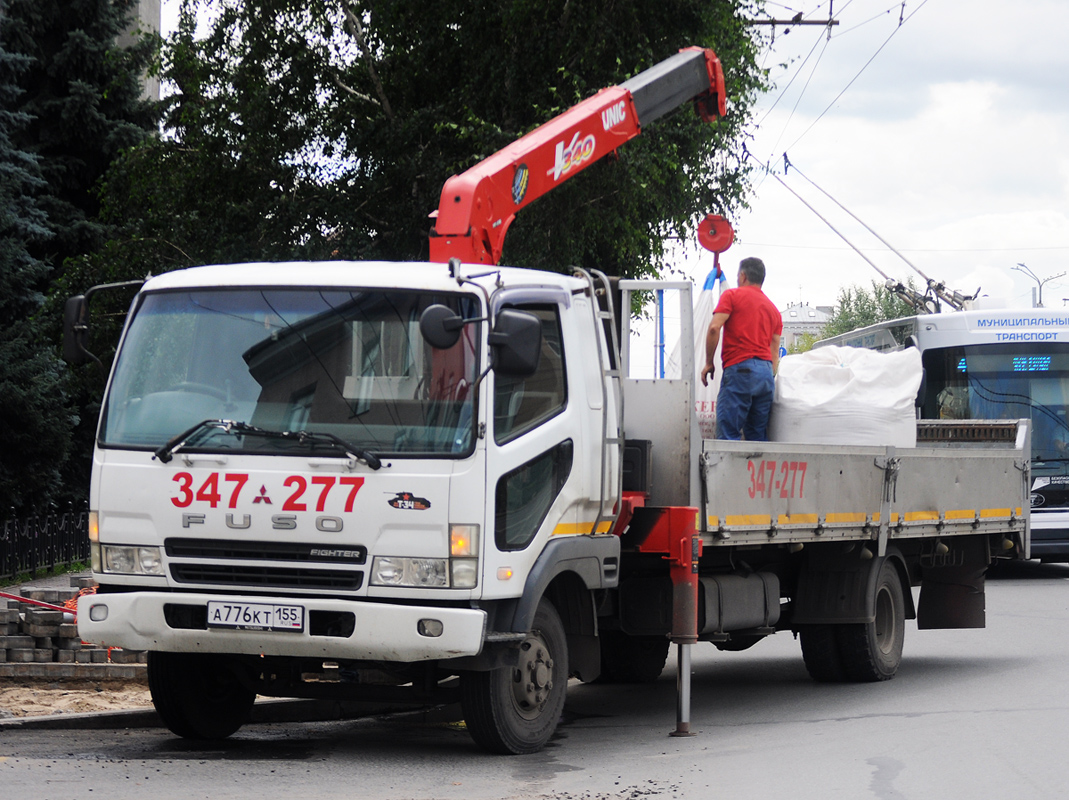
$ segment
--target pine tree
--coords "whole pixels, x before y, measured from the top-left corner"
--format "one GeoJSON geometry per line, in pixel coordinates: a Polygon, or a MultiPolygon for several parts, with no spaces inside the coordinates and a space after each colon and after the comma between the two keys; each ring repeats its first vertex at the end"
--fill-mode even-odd
{"type": "MultiPolygon", "coordinates": [[[[37,204],[34,194],[46,187],[36,157],[15,147],[12,140],[29,121],[28,115],[14,110],[20,94],[15,82],[28,65],[28,58],[7,52],[0,42],[0,399],[0,514],[37,507],[55,498],[61,483],[60,471],[65,461],[72,422],[71,415],[64,408],[62,371],[51,350],[38,347],[30,316],[39,307],[42,297],[36,289],[46,271],[46,265],[30,253],[31,244],[45,242],[50,238],[46,216],[37,204]]],[[[0,0],[0,19],[4,19],[5,1],[0,0]]]]}
{"type": "Polygon", "coordinates": [[[155,37],[142,37],[132,48],[119,48],[116,39],[130,29],[137,0],[9,0],[0,33],[0,42],[9,53],[27,57],[26,68],[16,77],[21,93],[15,102],[17,109],[30,117],[11,137],[15,147],[37,156],[46,185],[37,202],[47,215],[52,237],[34,242],[29,251],[48,266],[48,278],[56,277],[67,258],[92,252],[104,243],[106,232],[99,219],[99,202],[95,186],[121,151],[142,141],[157,121],[155,106],[141,97],[142,78],[155,50],[155,37]]]}

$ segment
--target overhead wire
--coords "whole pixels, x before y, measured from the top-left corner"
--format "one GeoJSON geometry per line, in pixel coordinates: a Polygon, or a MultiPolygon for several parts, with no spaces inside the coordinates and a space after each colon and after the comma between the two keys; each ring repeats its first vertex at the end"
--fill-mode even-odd
{"type": "MultiPolygon", "coordinates": [[[[891,12],[894,8],[899,7],[900,3],[895,3],[894,5],[879,14],[852,28],[834,35],[833,37],[830,26],[827,32],[827,36],[822,36],[824,44],[816,63],[810,72],[809,77],[803,87],[787,120],[784,122],[782,130],[776,140],[775,145],[770,149],[773,151],[777,148],[792,119],[806,92],[820,62],[823,57],[832,38],[838,38],[845,33],[856,30],[862,26],[891,12]]],[[[761,127],[770,114],[772,113],[790,89],[796,79],[801,75],[803,70],[815,51],[821,39],[816,39],[806,56],[793,72],[787,83],[779,93],[775,99],[762,116],[756,123],[756,127],[761,127]]],[[[816,7],[806,14],[806,18],[810,18],[818,12],[826,3],[819,3],[816,7]]],[[[793,11],[795,10],[791,7],[781,3],[771,3],[787,11],[793,11]]],[[[848,0],[840,9],[840,14],[852,5],[854,0],[848,0]]],[[[839,94],[833,102],[833,105],[842,95],[846,89],[844,88],[839,94]]],[[[804,136],[815,123],[815,121],[801,134],[804,136]]],[[[874,53],[872,58],[876,58],[874,53]]],[[[899,25],[902,24],[901,18],[899,25]]],[[[904,7],[904,3],[900,4],[904,7]]]]}
{"type": "MultiPolygon", "coordinates": [[[[819,39],[814,42],[813,46],[803,60],[782,90],[758,122],[757,125],[759,127],[787,93],[796,78],[800,75],[802,70],[813,54],[821,40],[819,39]]],[[[806,87],[803,87],[803,94],[806,87]]],[[[799,100],[802,98],[800,94],[799,100]]],[[[809,86],[807,81],[806,86],[809,86]]]]}
{"type": "Polygon", "coordinates": [[[766,174],[770,175],[820,219],[842,240],[887,281],[897,282],[881,269],[859,248],[855,245],[810,203],[792,188],[764,162],[746,150],[745,156],[752,159],[764,170],[766,174]]]}
{"type": "MultiPolygon", "coordinates": [[[[820,40],[819,38],[799,65],[772,104],[766,111],[763,117],[758,122],[758,127],[773,109],[777,106],[807,63],[820,40]]],[[[826,36],[823,32],[821,36],[827,44],[833,38],[839,39],[842,35],[858,29],[864,25],[889,13],[900,4],[896,2],[893,6],[852,28],[833,34],[829,26],[826,36]]],[[[810,20],[826,3],[820,3],[802,18],[810,20]]],[[[848,0],[840,9],[840,14],[852,5],[855,0],[848,0]]],[[[781,4],[774,4],[787,11],[794,11],[792,7],[781,4]]]]}
{"type": "Polygon", "coordinates": [[[907,16],[901,17],[899,23],[896,27],[855,75],[828,105],[787,149],[791,149],[801,141],[808,133],[839,100],[843,95],[865,71],[896,34],[902,29],[903,25],[911,19],[927,4],[928,0],[922,0],[917,8],[907,16]]]}
{"type": "Polygon", "coordinates": [[[788,168],[793,168],[797,174],[863,227],[916,272],[921,278],[930,283],[931,279],[876,231],[828,192],[803,173],[797,166],[789,161],[786,153],[784,153],[785,175],[788,168]]]}
{"type": "MultiPolygon", "coordinates": [[[[800,176],[848,215],[861,225],[872,235],[903,261],[925,281],[929,292],[944,302],[960,310],[966,301],[974,299],[979,294],[980,288],[971,296],[964,295],[954,290],[947,288],[944,282],[932,279],[871,227],[829,193],[809,178],[790,162],[785,152],[784,154],[785,174],[788,167],[793,167],[800,176]]],[[[901,295],[909,289],[900,283],[893,290],[901,295]]],[[[934,307],[938,310],[938,304],[934,307]]]]}

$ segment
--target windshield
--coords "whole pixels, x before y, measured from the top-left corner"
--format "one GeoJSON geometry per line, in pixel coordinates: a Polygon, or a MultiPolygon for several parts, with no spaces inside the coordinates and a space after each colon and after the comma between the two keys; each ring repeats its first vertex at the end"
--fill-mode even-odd
{"type": "Polygon", "coordinates": [[[928,350],[923,354],[927,385],[923,410],[923,417],[938,419],[1006,419],[1029,418],[1032,422],[1032,455],[1036,469],[1046,474],[1069,474],[1069,423],[1066,416],[1069,403],[1069,345],[1053,343],[1016,343],[956,347],[928,350]]]}
{"type": "MultiPolygon", "coordinates": [[[[429,305],[440,302],[466,318],[480,316],[472,296],[403,291],[288,289],[228,289],[151,293],[144,296],[131,322],[117,364],[100,431],[101,445],[156,449],[205,420],[228,420],[267,431],[323,433],[377,455],[465,454],[473,448],[473,388],[479,373],[476,352],[478,323],[467,324],[458,343],[448,350],[433,350],[419,334],[419,315],[429,305]]],[[[278,454],[321,449],[325,455],[343,451],[326,437],[279,437],[242,433],[242,426],[208,426],[186,450],[239,450],[278,454]]]]}

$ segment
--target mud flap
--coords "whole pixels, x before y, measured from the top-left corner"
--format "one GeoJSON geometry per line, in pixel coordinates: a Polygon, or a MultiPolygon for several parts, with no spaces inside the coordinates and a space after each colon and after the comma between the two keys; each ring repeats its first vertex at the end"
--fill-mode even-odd
{"type": "Polygon", "coordinates": [[[922,555],[922,580],[917,619],[918,629],[945,629],[982,628],[986,627],[985,610],[985,574],[990,562],[989,544],[986,537],[977,536],[948,541],[947,552],[922,555]]]}

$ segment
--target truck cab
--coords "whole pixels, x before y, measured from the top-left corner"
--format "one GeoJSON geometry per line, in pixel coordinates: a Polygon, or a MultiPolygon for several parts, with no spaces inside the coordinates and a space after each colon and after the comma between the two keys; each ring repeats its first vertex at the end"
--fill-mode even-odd
{"type": "MultiPolygon", "coordinates": [[[[595,627],[590,591],[615,586],[620,539],[609,534],[618,497],[619,440],[615,393],[592,280],[503,268],[468,279],[458,264],[257,264],[191,269],[151,279],[137,296],[121,343],[100,420],[91,494],[93,571],[101,587],[82,617],[83,635],[99,642],[152,651],[157,659],[196,654],[229,654],[225,667],[250,684],[268,680],[254,658],[272,659],[272,675],[298,675],[301,658],[382,665],[404,684],[420,664],[433,665],[435,680],[458,658],[479,671],[499,666],[495,642],[512,644],[532,628],[538,597],[558,594],[564,635],[576,637],[576,670],[595,678],[597,661],[577,657],[595,627]],[[420,332],[450,328],[446,342],[420,332]],[[527,359],[510,352],[521,338],[527,359]]],[[[533,691],[518,702],[544,705],[543,691],[533,691]]]]}

